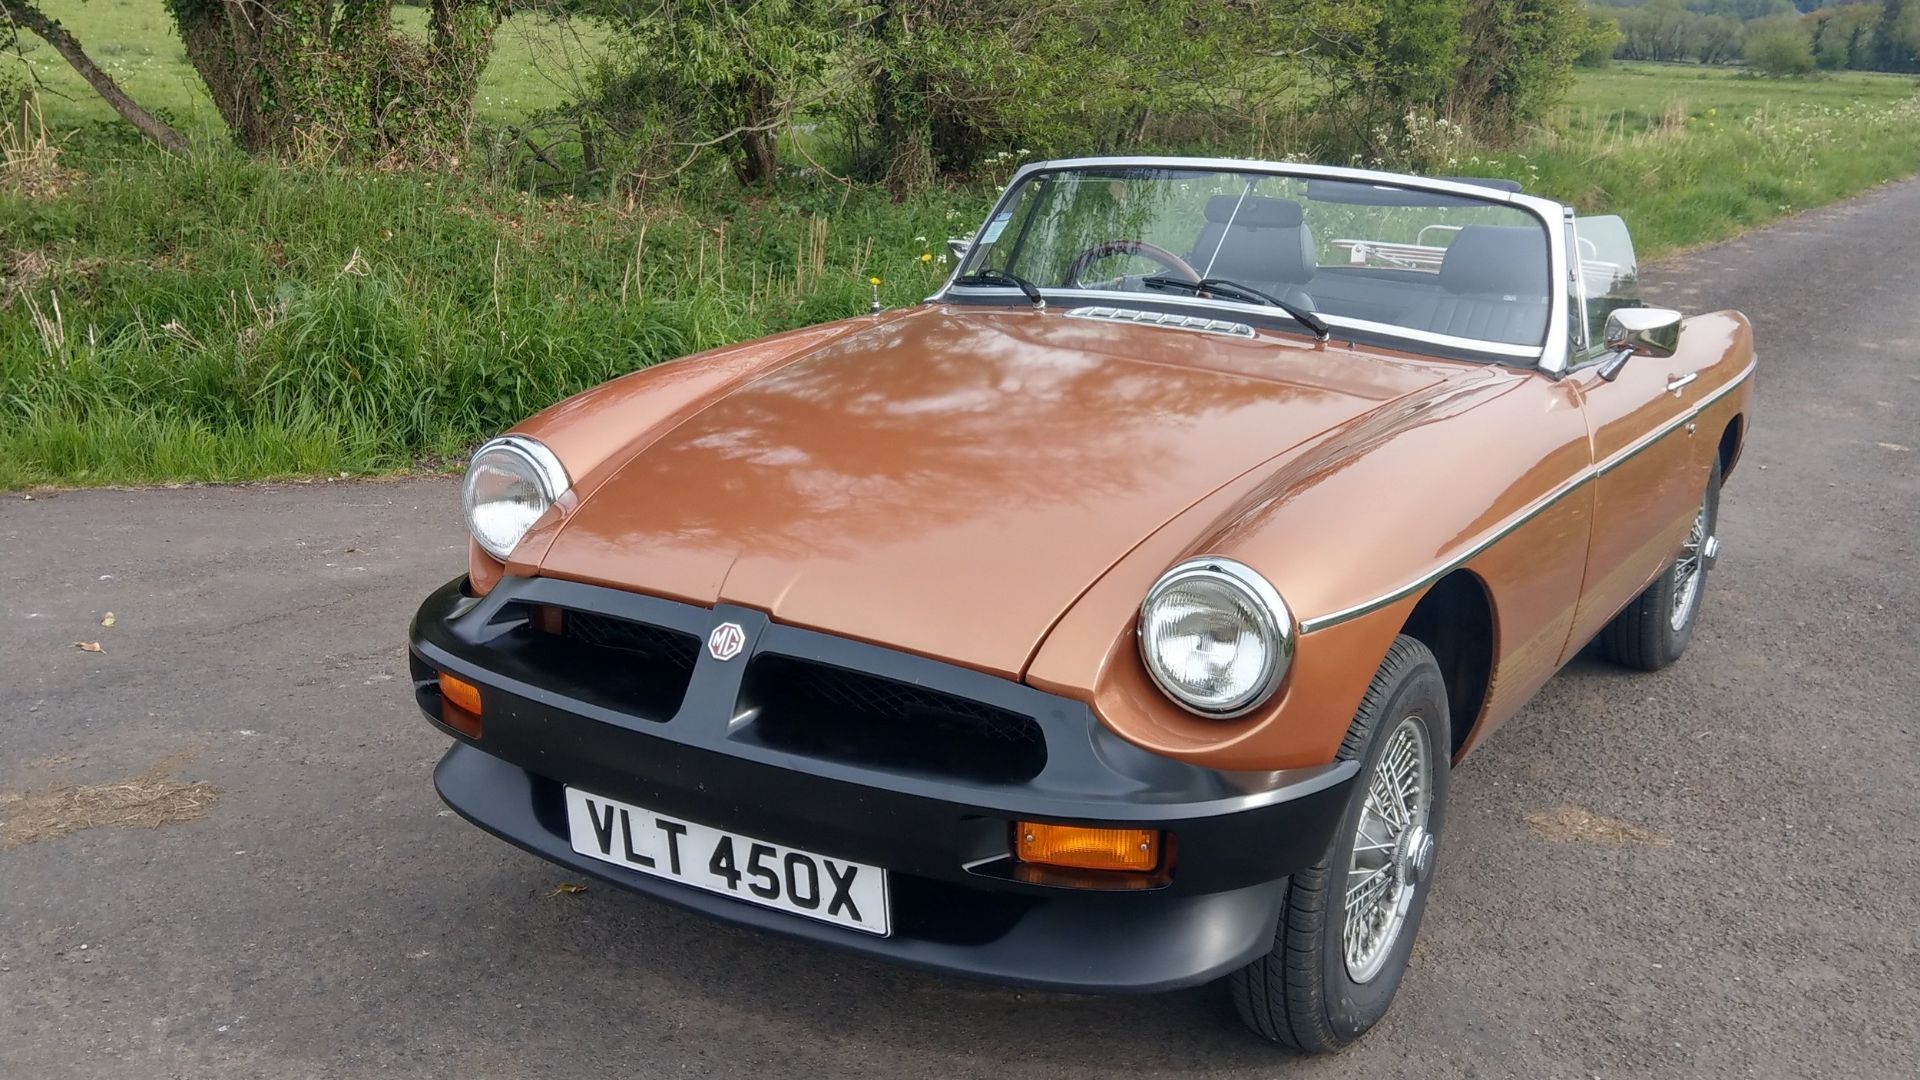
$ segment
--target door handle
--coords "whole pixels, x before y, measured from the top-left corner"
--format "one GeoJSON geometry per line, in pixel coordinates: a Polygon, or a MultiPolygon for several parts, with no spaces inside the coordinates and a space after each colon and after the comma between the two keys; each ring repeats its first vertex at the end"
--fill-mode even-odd
{"type": "Polygon", "coordinates": [[[1695,381],[1699,376],[1698,371],[1681,375],[1669,375],[1665,390],[1678,396],[1682,388],[1695,381]]]}

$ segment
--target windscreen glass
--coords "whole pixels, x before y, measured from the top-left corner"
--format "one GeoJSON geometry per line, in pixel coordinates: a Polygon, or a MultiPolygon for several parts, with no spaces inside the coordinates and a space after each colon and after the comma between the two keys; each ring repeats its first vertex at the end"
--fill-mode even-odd
{"type": "Polygon", "coordinates": [[[1247,172],[1130,167],[1043,171],[1023,180],[978,234],[955,281],[955,289],[1012,287],[1015,278],[1043,290],[1083,290],[1261,306],[1291,305],[1339,322],[1512,346],[1540,346],[1545,340],[1550,290],[1548,235],[1539,219],[1526,210],[1498,202],[1398,187],[1247,172]]]}

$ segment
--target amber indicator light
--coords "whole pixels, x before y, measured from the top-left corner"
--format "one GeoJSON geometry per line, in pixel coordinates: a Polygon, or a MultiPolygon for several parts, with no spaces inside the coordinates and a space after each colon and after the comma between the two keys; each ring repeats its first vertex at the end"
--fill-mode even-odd
{"type": "Polygon", "coordinates": [[[477,687],[452,675],[443,672],[438,675],[438,686],[442,699],[442,720],[450,727],[472,738],[478,739],[481,735],[481,696],[477,687]]]}
{"type": "Polygon", "coordinates": [[[1014,854],[1019,861],[1080,869],[1127,871],[1151,871],[1159,865],[1163,835],[1157,830],[1096,828],[1020,821],[1014,827],[1014,854]]]}

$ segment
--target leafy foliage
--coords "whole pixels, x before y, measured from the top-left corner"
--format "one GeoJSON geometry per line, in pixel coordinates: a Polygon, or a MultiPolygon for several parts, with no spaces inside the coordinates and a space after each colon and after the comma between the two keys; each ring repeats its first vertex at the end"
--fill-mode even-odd
{"type": "Polygon", "coordinates": [[[1620,58],[1721,64],[1744,59],[1757,73],[1774,76],[1811,74],[1788,39],[1805,39],[1815,67],[1822,70],[1920,71],[1920,6],[1909,0],[1844,0],[1801,3],[1813,9],[1801,14],[1792,0],[1651,0],[1647,4],[1594,8],[1594,15],[1615,21],[1621,34],[1613,55],[1620,58]]]}
{"type": "Polygon", "coordinates": [[[749,185],[769,183],[779,168],[778,138],[793,129],[799,114],[826,106],[834,90],[825,77],[837,58],[842,32],[857,10],[841,0],[570,0],[568,11],[600,20],[612,30],[610,56],[595,75],[593,98],[585,104],[586,124],[600,139],[594,155],[621,158],[627,178],[643,183],[679,173],[709,148],[729,156],[736,176],[749,185]]]}
{"type": "Polygon", "coordinates": [[[1802,76],[1815,72],[1816,64],[1807,37],[1796,29],[1782,26],[1777,26],[1750,31],[1742,49],[1748,68],[1762,75],[1773,77],[1802,76]]]}
{"type": "Polygon", "coordinates": [[[1587,17],[1580,0],[1471,0],[1465,21],[1463,49],[1469,58],[1456,82],[1452,98],[1454,113],[1473,118],[1477,131],[1498,138],[1510,137],[1520,127],[1538,121],[1550,107],[1558,103],[1572,83],[1572,68],[1587,35],[1587,17]]]}
{"type": "Polygon", "coordinates": [[[1614,55],[1618,58],[1631,60],[1690,61],[1707,64],[1727,63],[1740,58],[1741,21],[1731,14],[1708,14],[1689,10],[1680,0],[1655,0],[1641,7],[1595,8],[1595,14],[1614,18],[1622,37],[1614,55]]]}
{"type": "Polygon", "coordinates": [[[1907,72],[1920,70],[1920,0],[1885,0],[1883,11],[1875,32],[1876,49],[1880,65],[1886,70],[1907,72]]]}
{"type": "Polygon", "coordinates": [[[1874,4],[1854,3],[1825,8],[1809,13],[1805,21],[1813,40],[1813,50],[1819,67],[1826,70],[1871,69],[1876,61],[1875,29],[1882,15],[1882,9],[1874,4]]]}
{"type": "Polygon", "coordinates": [[[1154,5],[1133,0],[1085,0],[1036,4],[1022,0],[879,0],[852,59],[867,89],[841,116],[853,171],[903,191],[934,178],[973,175],[990,156],[1110,151],[1126,147],[1270,150],[1280,136],[1276,131],[1319,86],[1328,87],[1327,69],[1358,58],[1378,10],[1335,0],[1169,0],[1154,5]]]}
{"type": "Polygon", "coordinates": [[[496,0],[430,0],[427,42],[394,31],[391,0],[168,0],[168,6],[188,55],[238,144],[251,152],[273,152],[301,157],[386,162],[439,163],[455,159],[464,151],[478,79],[491,51],[493,32],[505,10],[496,0]]]}
{"type": "Polygon", "coordinates": [[[1467,42],[1460,28],[1469,8],[1469,0],[1387,0],[1374,35],[1378,81],[1391,92],[1397,104],[1417,109],[1436,109],[1444,106],[1453,92],[1455,81],[1466,59],[1467,42]]]}
{"type": "Polygon", "coordinates": [[[1589,15],[1586,35],[1581,42],[1580,51],[1575,61],[1576,67],[1597,68],[1609,66],[1617,49],[1622,45],[1623,38],[1618,21],[1602,13],[1594,12],[1589,15]]]}
{"type": "Polygon", "coordinates": [[[1749,70],[1768,77],[1806,76],[1815,72],[1816,64],[1809,30],[1796,17],[1782,15],[1755,21],[1747,26],[1743,48],[1743,56],[1749,70]]]}

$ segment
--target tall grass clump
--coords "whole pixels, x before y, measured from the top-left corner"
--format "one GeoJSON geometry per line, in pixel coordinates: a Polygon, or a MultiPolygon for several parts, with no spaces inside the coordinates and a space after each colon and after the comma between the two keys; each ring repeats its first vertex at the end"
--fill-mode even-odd
{"type": "Polygon", "coordinates": [[[865,311],[876,275],[886,303],[912,302],[930,291],[945,270],[938,243],[955,221],[979,218],[985,193],[968,191],[903,204],[829,181],[793,183],[775,198],[682,200],[635,209],[611,202],[545,201],[460,178],[336,170],[296,171],[218,154],[186,163],[140,158],[103,169],[57,198],[0,196],[0,484],[249,478],[317,472],[390,470],[450,457],[551,402],[619,374],[720,344],[865,311]]]}

